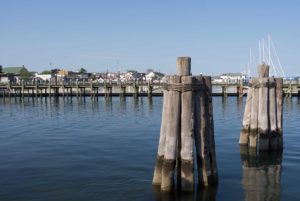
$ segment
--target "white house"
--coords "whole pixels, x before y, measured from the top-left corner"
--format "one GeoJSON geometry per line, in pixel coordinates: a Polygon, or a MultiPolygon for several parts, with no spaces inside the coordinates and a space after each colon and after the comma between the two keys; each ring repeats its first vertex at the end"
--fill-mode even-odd
{"type": "Polygon", "coordinates": [[[149,73],[145,75],[146,79],[146,81],[150,81],[154,80],[155,76],[156,76],[154,72],[149,72],[149,73]]]}
{"type": "Polygon", "coordinates": [[[0,83],[6,83],[4,84],[9,83],[9,79],[8,76],[4,76],[0,75],[0,83]]]}
{"type": "Polygon", "coordinates": [[[240,81],[245,80],[246,76],[244,74],[240,73],[225,73],[221,75],[220,78],[221,79],[228,83],[236,83],[240,81]]]}
{"type": "Polygon", "coordinates": [[[53,77],[52,76],[51,74],[40,74],[36,73],[35,76],[35,77],[45,81],[51,81],[49,80],[53,77]]]}

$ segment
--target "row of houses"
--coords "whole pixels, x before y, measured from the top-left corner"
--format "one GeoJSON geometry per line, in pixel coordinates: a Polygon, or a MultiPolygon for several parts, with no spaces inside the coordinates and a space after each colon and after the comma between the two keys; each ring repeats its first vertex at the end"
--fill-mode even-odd
{"type": "Polygon", "coordinates": [[[123,82],[159,82],[164,78],[164,74],[157,72],[153,71],[145,73],[140,73],[133,70],[129,70],[125,73],[118,72],[116,73],[111,72],[97,73],[89,73],[85,70],[77,72],[67,70],[59,69],[55,69],[42,73],[33,72],[29,72],[25,66],[17,67],[8,67],[2,68],[1,65],[0,74],[0,83],[19,83],[23,80],[27,82],[49,83],[65,83],[86,82],[90,82],[90,81],[102,83],[105,82],[114,82],[118,83],[123,82]]]}
{"type": "MultiPolygon", "coordinates": [[[[25,66],[15,67],[4,67],[0,66],[0,83],[19,83],[23,80],[34,82],[50,82],[61,83],[90,82],[90,81],[102,83],[107,82],[111,82],[115,83],[126,82],[132,83],[133,82],[148,82],[150,81],[155,83],[159,82],[164,79],[164,74],[151,70],[146,73],[141,73],[137,71],[133,70],[129,70],[124,73],[120,72],[114,73],[116,72],[89,73],[84,70],[77,72],[67,70],[59,69],[54,69],[45,73],[29,72],[25,66]]],[[[247,83],[249,79],[246,74],[240,73],[225,73],[218,76],[212,76],[212,84],[224,84],[247,83]]],[[[286,78],[285,81],[290,82],[300,82],[300,77],[294,77],[292,78],[286,78]]]]}
{"type": "Polygon", "coordinates": [[[225,84],[223,83],[231,84],[247,82],[248,80],[248,78],[246,74],[240,73],[225,73],[218,76],[213,76],[212,79],[212,83],[215,84],[225,84]]]}
{"type": "Polygon", "coordinates": [[[25,66],[17,67],[7,67],[3,68],[0,64],[0,83],[17,82],[21,79],[22,75],[24,75],[24,76],[28,74],[28,71],[26,67],[25,66]]]}

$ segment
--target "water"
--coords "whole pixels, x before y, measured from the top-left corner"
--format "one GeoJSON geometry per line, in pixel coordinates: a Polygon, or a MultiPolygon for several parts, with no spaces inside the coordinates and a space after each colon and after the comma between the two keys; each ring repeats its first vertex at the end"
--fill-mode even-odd
{"type": "Polygon", "coordinates": [[[194,195],[174,193],[168,194],[160,194],[151,184],[159,134],[162,103],[162,97],[154,97],[150,99],[143,97],[138,99],[130,98],[122,99],[115,97],[107,100],[102,97],[95,101],[88,98],[30,99],[0,99],[0,200],[111,200],[145,201],[190,200],[215,200],[222,201],[226,200],[235,201],[247,200],[251,201],[260,200],[299,200],[300,193],[298,187],[300,180],[299,172],[300,158],[300,126],[299,122],[300,102],[297,98],[286,100],[284,104],[284,149],[283,154],[268,157],[255,162],[252,168],[248,169],[243,168],[242,164],[249,161],[244,157],[242,162],[238,141],[245,99],[239,102],[234,96],[224,99],[220,97],[213,97],[217,161],[219,173],[219,183],[217,187],[210,189],[196,191],[194,195]]]}

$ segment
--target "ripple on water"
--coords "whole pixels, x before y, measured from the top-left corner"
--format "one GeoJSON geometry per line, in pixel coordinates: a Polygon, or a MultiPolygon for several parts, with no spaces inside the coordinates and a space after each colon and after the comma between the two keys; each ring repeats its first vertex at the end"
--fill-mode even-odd
{"type": "MultiPolygon", "coordinates": [[[[13,99],[4,103],[0,97],[0,179],[0,199],[5,200],[132,200],[158,201],[161,196],[154,193],[151,183],[156,154],[159,135],[162,103],[162,97],[153,97],[151,101],[146,97],[135,99],[128,97],[124,100],[117,97],[110,99],[100,97],[97,102],[86,98],[44,99],[13,99]]],[[[238,142],[245,101],[231,97],[225,98],[213,97],[216,148],[219,176],[219,185],[215,190],[208,194],[213,201],[215,196],[217,200],[245,200],[245,196],[251,195],[251,189],[244,185],[247,180],[242,164],[238,142]]],[[[300,159],[299,134],[300,130],[299,117],[300,108],[297,98],[284,102],[284,147],[279,194],[274,200],[297,200],[300,196],[298,186],[300,182],[299,171],[300,159]]],[[[196,193],[192,200],[204,200],[205,191],[201,190],[196,193]]],[[[181,200],[179,196],[172,194],[174,199],[181,200]]],[[[248,197],[249,201],[253,201],[248,197]]]]}

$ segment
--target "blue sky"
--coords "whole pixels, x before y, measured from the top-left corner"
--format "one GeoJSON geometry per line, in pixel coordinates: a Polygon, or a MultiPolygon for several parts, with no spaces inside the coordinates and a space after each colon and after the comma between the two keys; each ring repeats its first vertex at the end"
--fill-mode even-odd
{"type": "MultiPolygon", "coordinates": [[[[224,72],[241,72],[241,64],[249,63],[249,50],[258,51],[258,40],[270,33],[274,42],[286,74],[291,75],[300,75],[299,54],[300,41],[298,37],[300,33],[299,21],[300,17],[300,3],[296,0],[274,1],[268,0],[253,0],[249,1],[233,0],[199,0],[195,1],[187,0],[97,0],[53,0],[49,1],[33,0],[0,0],[0,64],[4,66],[19,66],[24,64],[31,70],[40,71],[51,68],[50,63],[55,67],[74,70],[84,67],[89,71],[112,71],[134,69],[141,71],[151,68],[166,73],[175,73],[177,56],[192,56],[192,74],[201,73],[215,75],[224,72]]],[[[251,71],[256,71],[253,66],[251,71]]]]}

